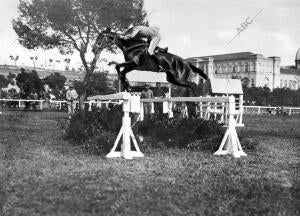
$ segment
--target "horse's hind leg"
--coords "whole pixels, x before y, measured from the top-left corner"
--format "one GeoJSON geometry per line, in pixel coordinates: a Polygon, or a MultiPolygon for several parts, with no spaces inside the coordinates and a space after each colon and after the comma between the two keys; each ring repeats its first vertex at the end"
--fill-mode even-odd
{"type": "MultiPolygon", "coordinates": [[[[168,71],[166,72],[167,76],[167,81],[168,81],[173,84],[187,88],[186,89],[185,93],[184,91],[184,96],[190,97],[191,96],[196,96],[196,91],[195,93],[196,85],[196,84],[192,82],[185,80],[177,80],[174,76],[170,71],[168,71]]],[[[190,118],[196,118],[196,103],[192,102],[186,102],[186,105],[188,110],[188,114],[190,118]]]]}

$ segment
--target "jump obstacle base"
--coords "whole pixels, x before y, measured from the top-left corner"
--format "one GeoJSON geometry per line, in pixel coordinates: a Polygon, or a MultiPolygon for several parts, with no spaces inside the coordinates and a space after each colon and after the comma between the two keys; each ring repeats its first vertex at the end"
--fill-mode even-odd
{"type": "MultiPolygon", "coordinates": [[[[106,95],[101,95],[90,97],[89,96],[88,100],[97,100],[103,101],[122,100],[123,102],[123,109],[124,115],[122,121],[122,126],[117,137],[113,147],[110,152],[105,157],[110,158],[122,157],[126,159],[132,159],[135,157],[144,157],[144,154],[140,151],[139,147],[132,130],[131,125],[131,120],[129,114],[131,111],[131,103],[132,97],[130,93],[126,92],[119,92],[121,93],[106,95]],[[121,151],[116,151],[118,145],[122,136],[121,151]],[[133,145],[136,149],[135,151],[131,150],[131,140],[133,141],[133,145]]],[[[218,150],[213,155],[225,155],[230,154],[234,156],[232,157],[238,158],[242,156],[246,156],[246,153],[243,151],[235,128],[237,124],[234,115],[236,115],[235,104],[235,99],[232,95],[228,97],[182,97],[172,98],[150,99],[142,99],[141,102],[206,102],[227,104],[227,114],[229,118],[227,125],[227,129],[225,133],[222,141],[218,150]]]]}

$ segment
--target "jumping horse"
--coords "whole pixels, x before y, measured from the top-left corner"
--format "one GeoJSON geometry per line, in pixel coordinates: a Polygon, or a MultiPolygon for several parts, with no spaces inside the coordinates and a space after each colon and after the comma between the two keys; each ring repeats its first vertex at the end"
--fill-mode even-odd
{"type": "Polygon", "coordinates": [[[93,52],[96,53],[98,52],[102,45],[109,44],[109,43],[114,44],[123,52],[125,59],[124,63],[116,63],[116,69],[120,80],[122,85],[125,90],[130,91],[130,86],[126,76],[127,73],[133,70],[146,71],[163,72],[166,73],[166,77],[168,82],[175,85],[185,87],[191,90],[194,96],[195,94],[196,84],[190,81],[188,81],[188,77],[193,73],[199,74],[205,79],[207,79],[207,75],[200,69],[195,66],[191,63],[186,61],[180,57],[170,53],[163,51],[158,46],[155,51],[158,62],[153,59],[147,52],[149,44],[148,42],[140,38],[124,39],[120,38],[120,34],[113,32],[109,30],[105,30],[99,34],[93,47],[93,52]],[[159,70],[163,68],[162,71],[159,70]],[[123,70],[120,68],[123,67],[123,70]]]}

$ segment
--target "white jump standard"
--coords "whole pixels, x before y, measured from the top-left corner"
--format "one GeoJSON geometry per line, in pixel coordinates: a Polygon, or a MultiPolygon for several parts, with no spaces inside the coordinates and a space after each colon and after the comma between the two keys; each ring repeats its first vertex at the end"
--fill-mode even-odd
{"type": "Polygon", "coordinates": [[[120,92],[120,93],[108,95],[101,95],[90,97],[89,96],[88,100],[123,100],[123,109],[124,115],[122,119],[122,126],[119,132],[113,147],[110,152],[106,156],[107,158],[111,158],[122,157],[126,159],[132,159],[135,157],[144,157],[144,155],[140,150],[132,130],[131,125],[131,119],[129,115],[129,114],[131,110],[130,101],[131,97],[130,93],[126,92],[120,92]],[[121,147],[121,151],[116,151],[118,144],[122,137],[121,147]],[[131,150],[131,139],[136,150],[135,151],[131,150]]]}
{"type": "Polygon", "coordinates": [[[237,133],[235,128],[236,126],[236,121],[234,117],[235,111],[235,98],[232,96],[229,97],[228,109],[228,113],[229,117],[228,122],[227,129],[225,133],[219,148],[214,154],[215,155],[221,155],[232,154],[235,158],[239,158],[241,156],[247,156],[247,155],[242,149],[237,133]]]}

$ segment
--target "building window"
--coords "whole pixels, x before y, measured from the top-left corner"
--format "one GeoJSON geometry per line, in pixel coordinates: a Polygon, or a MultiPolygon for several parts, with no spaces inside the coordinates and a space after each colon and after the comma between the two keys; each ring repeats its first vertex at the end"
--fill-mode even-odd
{"type": "Polygon", "coordinates": [[[293,81],[293,89],[296,90],[297,90],[297,82],[295,81],[293,81]]]}
{"type": "Polygon", "coordinates": [[[290,79],[289,84],[289,88],[292,89],[292,81],[290,79]]]}
{"type": "Polygon", "coordinates": [[[233,71],[231,72],[235,73],[236,71],[236,67],[235,64],[232,68],[233,71]]]}
{"type": "Polygon", "coordinates": [[[228,70],[229,73],[232,73],[233,72],[233,68],[232,65],[229,65],[228,70]]]}
{"type": "Polygon", "coordinates": [[[287,80],[285,80],[284,83],[284,87],[287,88],[287,80]]]}
{"type": "Polygon", "coordinates": [[[251,87],[255,87],[255,84],[254,79],[251,79],[251,87]]]}
{"type": "Polygon", "coordinates": [[[254,63],[250,63],[250,71],[254,71],[254,63]]]}
{"type": "Polygon", "coordinates": [[[240,72],[244,72],[245,70],[245,65],[241,64],[240,67],[240,72]]]}
{"type": "Polygon", "coordinates": [[[245,64],[245,72],[248,72],[248,64],[245,64]]]}
{"type": "Polygon", "coordinates": [[[283,82],[284,81],[280,80],[280,88],[283,88],[283,82]]]}

